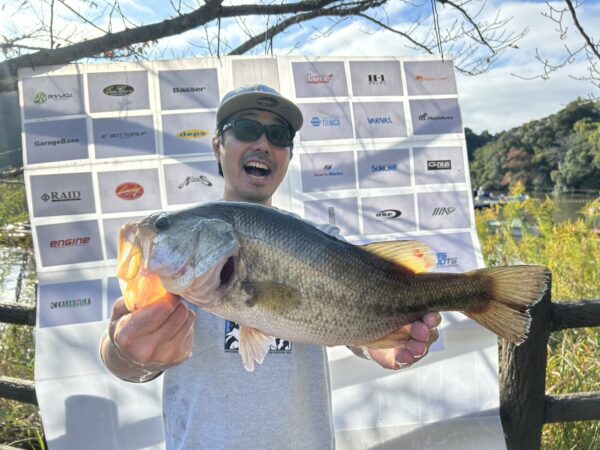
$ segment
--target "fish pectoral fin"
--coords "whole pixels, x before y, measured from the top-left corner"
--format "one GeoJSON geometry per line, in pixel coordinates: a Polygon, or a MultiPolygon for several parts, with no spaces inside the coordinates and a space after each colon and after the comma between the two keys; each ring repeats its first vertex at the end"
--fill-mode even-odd
{"type": "Polygon", "coordinates": [[[254,361],[261,365],[264,360],[265,356],[274,342],[274,338],[267,335],[258,329],[246,326],[240,325],[239,334],[239,351],[245,369],[250,372],[254,372],[254,361]]]}
{"type": "Polygon", "coordinates": [[[387,241],[385,242],[375,242],[367,244],[361,246],[361,248],[386,260],[409,270],[414,273],[420,273],[427,272],[435,268],[437,261],[434,251],[425,243],[418,241],[387,241]]]}
{"type": "Polygon", "coordinates": [[[260,304],[261,307],[271,311],[284,312],[299,307],[301,302],[301,296],[298,290],[283,283],[271,282],[247,282],[242,283],[242,288],[249,296],[245,303],[249,307],[253,307],[260,304]]]}
{"type": "Polygon", "coordinates": [[[400,329],[381,338],[363,343],[361,346],[377,349],[386,349],[399,347],[404,345],[407,341],[411,339],[410,332],[401,327],[400,329]]]}

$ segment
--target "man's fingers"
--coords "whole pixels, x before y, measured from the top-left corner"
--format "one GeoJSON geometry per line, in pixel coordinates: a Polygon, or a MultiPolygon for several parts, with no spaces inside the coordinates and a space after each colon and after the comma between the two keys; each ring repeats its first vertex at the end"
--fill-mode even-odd
{"type": "Polygon", "coordinates": [[[440,314],[437,312],[431,312],[433,313],[428,313],[421,318],[421,322],[423,322],[427,327],[431,329],[436,328],[440,325],[442,319],[440,314]]]}

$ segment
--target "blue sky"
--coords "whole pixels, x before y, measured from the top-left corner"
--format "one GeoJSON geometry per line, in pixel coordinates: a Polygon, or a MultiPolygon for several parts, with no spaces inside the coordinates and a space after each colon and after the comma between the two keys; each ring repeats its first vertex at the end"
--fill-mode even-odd
{"type": "MultiPolygon", "coordinates": [[[[485,130],[496,132],[508,129],[530,120],[541,118],[556,112],[577,97],[600,96],[600,90],[589,82],[576,80],[569,76],[585,76],[585,61],[580,57],[567,68],[557,72],[548,80],[526,81],[515,76],[530,77],[543,72],[543,67],[535,58],[536,50],[551,61],[558,61],[564,53],[563,46],[565,42],[573,48],[583,43],[582,38],[575,33],[570,19],[565,22],[568,26],[567,40],[561,43],[555,24],[541,14],[549,10],[544,0],[518,0],[512,1],[488,0],[480,13],[480,20],[491,20],[499,11],[500,17],[512,19],[504,29],[517,33],[526,28],[530,31],[518,43],[518,48],[509,48],[487,73],[473,77],[458,75],[458,86],[464,125],[478,132],[485,130]]],[[[327,19],[320,19],[289,30],[275,41],[274,54],[361,56],[404,56],[424,53],[409,48],[405,40],[389,32],[375,29],[369,22],[359,19],[346,20],[332,29],[326,36],[321,35],[330,28],[331,22],[327,19]]],[[[152,55],[153,60],[206,55],[210,53],[205,44],[205,37],[216,34],[216,26],[212,25],[162,40],[152,55]]],[[[162,20],[173,14],[170,2],[156,2],[150,7],[148,2],[140,0],[121,0],[120,5],[134,23],[146,24],[162,20]]],[[[418,14],[430,15],[430,0],[416,0],[417,9],[399,0],[394,0],[385,8],[390,26],[405,30],[411,26],[418,14]]],[[[35,23],[35,17],[47,16],[46,5],[34,10],[20,10],[19,14],[11,17],[9,2],[0,20],[0,34],[10,35],[10,30],[22,30],[35,23]]],[[[231,20],[223,21],[221,35],[226,37],[232,48],[245,40],[243,27],[255,32],[265,30],[265,18],[259,17],[239,21],[231,20]]],[[[598,41],[600,26],[600,0],[588,0],[579,8],[579,18],[588,32],[598,41]]],[[[71,13],[63,8],[56,11],[56,28],[77,35],[94,36],[98,32],[73,21],[71,13]]],[[[89,10],[89,3],[73,0],[68,4],[75,6],[79,12],[87,17],[96,17],[99,10],[89,10]]],[[[456,16],[447,14],[446,8],[438,6],[442,28],[456,16]]],[[[112,29],[117,31],[123,28],[122,22],[113,20],[112,29]]],[[[550,3],[558,9],[564,8],[564,1],[550,3]]],[[[253,54],[264,54],[264,47],[254,49],[253,54]]],[[[250,2],[234,0],[224,2],[240,4],[250,2]]],[[[475,0],[470,5],[479,6],[482,2],[475,0]]],[[[428,27],[415,32],[424,34],[428,27]]],[[[107,21],[98,23],[106,28],[107,21]]],[[[381,10],[377,17],[385,18],[381,10]]]]}

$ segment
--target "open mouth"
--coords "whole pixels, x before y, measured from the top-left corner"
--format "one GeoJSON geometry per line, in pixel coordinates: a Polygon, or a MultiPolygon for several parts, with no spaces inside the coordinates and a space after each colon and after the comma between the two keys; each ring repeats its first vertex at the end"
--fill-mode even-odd
{"type": "Polygon", "coordinates": [[[259,161],[250,161],[243,165],[244,171],[249,175],[262,178],[267,177],[272,172],[270,167],[266,163],[259,161]]]}

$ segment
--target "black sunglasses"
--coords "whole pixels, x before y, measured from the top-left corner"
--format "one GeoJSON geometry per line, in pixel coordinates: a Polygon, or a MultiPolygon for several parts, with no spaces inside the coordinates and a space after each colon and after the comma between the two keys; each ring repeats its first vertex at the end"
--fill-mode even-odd
{"type": "Polygon", "coordinates": [[[292,145],[295,134],[295,132],[291,127],[281,124],[275,124],[265,125],[257,121],[249,119],[237,119],[224,123],[221,129],[223,134],[227,129],[232,128],[235,138],[241,141],[250,142],[258,140],[262,135],[264,131],[269,142],[278,147],[288,147],[292,145]]]}

